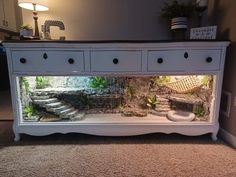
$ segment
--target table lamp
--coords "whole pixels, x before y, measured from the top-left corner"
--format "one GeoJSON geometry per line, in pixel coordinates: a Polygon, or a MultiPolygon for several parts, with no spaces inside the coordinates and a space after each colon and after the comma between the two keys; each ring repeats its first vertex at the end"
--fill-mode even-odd
{"type": "Polygon", "coordinates": [[[203,12],[207,9],[208,5],[208,0],[196,0],[196,6],[197,4],[196,9],[197,13],[198,11],[199,23],[199,27],[201,27],[202,18],[203,12]]]}
{"type": "Polygon", "coordinates": [[[49,9],[48,6],[48,1],[46,0],[18,0],[18,5],[22,8],[24,8],[29,10],[33,10],[33,17],[35,25],[35,32],[34,36],[35,38],[39,38],[38,20],[37,12],[40,11],[47,11],[49,9]]]}

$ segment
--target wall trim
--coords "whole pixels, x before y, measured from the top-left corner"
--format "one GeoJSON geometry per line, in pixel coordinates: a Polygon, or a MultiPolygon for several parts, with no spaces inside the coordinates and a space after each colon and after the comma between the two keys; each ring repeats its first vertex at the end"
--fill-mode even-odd
{"type": "Polygon", "coordinates": [[[221,128],[220,127],[219,133],[219,137],[220,137],[225,141],[231,145],[235,148],[236,148],[236,136],[233,135],[227,131],[221,128]]]}

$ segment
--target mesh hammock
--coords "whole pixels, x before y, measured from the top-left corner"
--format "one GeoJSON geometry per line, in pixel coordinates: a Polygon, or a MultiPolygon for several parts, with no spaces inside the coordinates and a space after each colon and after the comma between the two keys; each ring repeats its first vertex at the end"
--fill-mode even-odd
{"type": "Polygon", "coordinates": [[[197,76],[188,76],[186,77],[185,77],[176,81],[164,84],[166,87],[178,93],[188,93],[196,90],[200,88],[202,85],[201,81],[199,80],[197,76]]]}

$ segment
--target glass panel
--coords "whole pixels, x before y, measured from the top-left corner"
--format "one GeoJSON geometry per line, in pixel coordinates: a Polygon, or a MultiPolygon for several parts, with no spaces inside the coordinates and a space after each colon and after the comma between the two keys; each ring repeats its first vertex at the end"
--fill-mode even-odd
{"type": "Polygon", "coordinates": [[[187,75],[185,76],[166,76],[144,77],[127,77],[81,76],[70,76],[66,77],[50,76],[27,76],[19,77],[20,87],[20,94],[22,113],[22,122],[65,122],[94,123],[103,122],[103,123],[140,122],[209,122],[212,105],[214,99],[213,88],[214,75],[187,75]]]}

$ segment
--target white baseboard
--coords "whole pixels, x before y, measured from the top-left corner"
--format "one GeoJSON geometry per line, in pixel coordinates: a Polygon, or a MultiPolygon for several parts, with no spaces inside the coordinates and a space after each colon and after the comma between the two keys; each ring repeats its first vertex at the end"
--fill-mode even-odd
{"type": "Polygon", "coordinates": [[[236,137],[235,136],[231,134],[227,131],[221,128],[220,127],[219,133],[219,137],[220,137],[225,141],[231,145],[235,148],[236,148],[236,137]]]}

